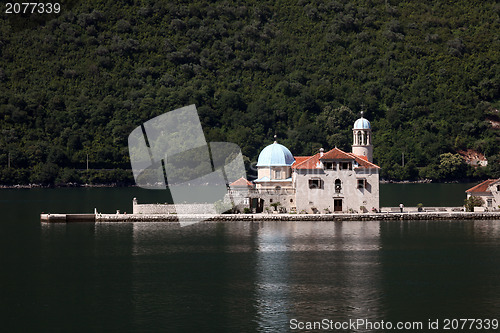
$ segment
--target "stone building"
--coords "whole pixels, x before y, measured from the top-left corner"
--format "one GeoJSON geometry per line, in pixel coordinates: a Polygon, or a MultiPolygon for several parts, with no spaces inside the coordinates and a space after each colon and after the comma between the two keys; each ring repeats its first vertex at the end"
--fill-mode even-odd
{"type": "MultiPolygon", "coordinates": [[[[370,122],[362,117],[354,123],[352,152],[348,153],[336,148],[326,152],[322,149],[316,154],[312,156],[293,156],[290,150],[276,141],[262,150],[259,156],[257,165],[258,177],[254,182],[256,188],[250,188],[247,183],[244,188],[248,197],[248,208],[256,212],[268,211],[307,213],[352,212],[379,211],[379,167],[373,163],[373,151],[371,127],[370,122]]],[[[238,193],[243,193],[240,188],[246,180],[239,180],[230,185],[232,193],[238,198],[238,193]]]]}
{"type": "Polygon", "coordinates": [[[500,204],[500,179],[489,179],[467,190],[466,189],[467,199],[472,196],[481,197],[483,200],[483,207],[492,210],[498,209],[500,204]]]}

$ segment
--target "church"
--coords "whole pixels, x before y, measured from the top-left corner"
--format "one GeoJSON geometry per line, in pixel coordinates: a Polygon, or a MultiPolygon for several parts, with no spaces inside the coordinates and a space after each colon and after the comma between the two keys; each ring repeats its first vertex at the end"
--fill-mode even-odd
{"type": "Polygon", "coordinates": [[[358,213],[379,211],[379,179],[380,167],[373,163],[373,149],[371,127],[370,122],[361,115],[361,119],[356,120],[353,127],[353,143],[351,152],[345,152],[337,148],[326,151],[322,148],[314,156],[293,156],[289,149],[275,141],[260,152],[257,164],[258,178],[252,182],[242,178],[230,184],[230,190],[235,202],[240,209],[248,208],[253,212],[312,213],[332,213],[336,212],[353,213],[358,213]]]}

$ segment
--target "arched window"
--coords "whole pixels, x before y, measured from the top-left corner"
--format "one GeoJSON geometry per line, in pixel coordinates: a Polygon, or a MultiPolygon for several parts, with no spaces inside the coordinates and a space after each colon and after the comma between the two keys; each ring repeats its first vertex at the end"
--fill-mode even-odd
{"type": "Polygon", "coordinates": [[[340,179],[336,179],[335,182],[335,193],[341,193],[342,187],[342,183],[340,179]]]}
{"type": "Polygon", "coordinates": [[[364,144],[366,145],[370,144],[368,142],[368,133],[365,132],[364,135],[364,144]]]}
{"type": "Polygon", "coordinates": [[[357,137],[358,135],[357,145],[361,145],[363,144],[362,141],[362,135],[361,131],[358,131],[357,137]]]}

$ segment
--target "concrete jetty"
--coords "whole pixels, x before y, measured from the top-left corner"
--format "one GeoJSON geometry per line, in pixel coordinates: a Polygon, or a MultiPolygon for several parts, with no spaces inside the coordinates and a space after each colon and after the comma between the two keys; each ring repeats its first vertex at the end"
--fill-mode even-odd
{"type": "Polygon", "coordinates": [[[89,222],[96,223],[96,214],[40,214],[40,221],[43,223],[63,223],[84,222],[89,222]]]}
{"type": "MultiPolygon", "coordinates": [[[[183,221],[189,220],[198,221],[253,221],[257,222],[266,221],[374,221],[405,220],[500,220],[500,212],[460,212],[438,211],[436,212],[410,212],[366,213],[344,214],[190,214],[182,215],[183,221]]],[[[40,219],[42,223],[75,223],[79,222],[96,223],[122,223],[153,222],[178,222],[178,214],[97,214],[41,214],[40,219]]]]}

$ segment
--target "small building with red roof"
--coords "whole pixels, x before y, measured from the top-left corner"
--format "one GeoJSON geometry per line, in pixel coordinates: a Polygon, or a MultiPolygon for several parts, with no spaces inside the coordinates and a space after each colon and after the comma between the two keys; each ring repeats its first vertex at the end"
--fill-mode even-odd
{"type": "Polygon", "coordinates": [[[490,209],[495,209],[499,208],[500,202],[500,179],[488,179],[477,185],[467,190],[466,189],[467,199],[472,196],[479,197],[483,199],[483,207],[490,209]]]}
{"type": "Polygon", "coordinates": [[[233,182],[229,185],[232,189],[241,189],[239,188],[246,189],[251,189],[255,188],[255,184],[247,180],[246,178],[242,177],[237,180],[233,182]]]}

